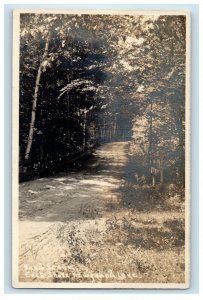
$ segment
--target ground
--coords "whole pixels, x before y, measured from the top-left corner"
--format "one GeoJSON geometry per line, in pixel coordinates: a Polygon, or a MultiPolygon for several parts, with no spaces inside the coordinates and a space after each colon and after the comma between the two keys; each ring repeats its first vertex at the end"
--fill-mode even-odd
{"type": "Polygon", "coordinates": [[[129,162],[129,142],[116,142],[100,146],[96,151],[93,157],[86,164],[85,168],[46,178],[42,178],[20,184],[19,216],[20,220],[19,225],[20,248],[19,253],[19,281],[46,282],[110,282],[183,283],[185,279],[184,224],[184,202],[180,195],[173,191],[173,187],[167,187],[167,194],[159,188],[126,180],[126,167],[129,162]]]}

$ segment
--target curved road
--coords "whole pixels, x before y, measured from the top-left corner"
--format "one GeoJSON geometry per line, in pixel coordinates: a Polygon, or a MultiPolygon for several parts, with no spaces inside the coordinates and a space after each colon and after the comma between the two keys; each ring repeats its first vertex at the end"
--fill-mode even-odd
{"type": "Polygon", "coordinates": [[[20,282],[32,282],[39,288],[39,282],[79,282],[83,283],[87,282],[158,283],[184,282],[185,275],[184,270],[185,266],[184,233],[184,202],[177,202],[177,197],[169,197],[164,202],[162,198],[154,198],[150,185],[145,186],[126,183],[122,174],[128,161],[128,142],[116,142],[103,145],[97,149],[93,158],[89,160],[83,170],[61,174],[55,177],[43,178],[20,184],[19,219],[19,276],[20,282]],[[123,200],[132,201],[134,205],[133,209],[124,205],[123,200]],[[121,196],[120,190],[124,191],[121,196]]]}
{"type": "MultiPolygon", "coordinates": [[[[20,200],[19,213],[20,223],[19,227],[20,245],[20,276],[21,280],[25,280],[25,271],[27,266],[31,266],[37,263],[44,265],[55,262],[67,255],[67,245],[63,243],[58,243],[65,225],[66,231],[72,231],[72,227],[80,225],[80,232],[86,233],[91,230],[95,231],[95,223],[98,230],[103,230],[108,216],[112,216],[113,210],[119,203],[119,195],[117,191],[118,187],[122,184],[121,175],[122,169],[127,161],[127,156],[128,142],[116,142],[100,146],[96,151],[93,158],[89,162],[84,170],[54,177],[44,178],[27,182],[20,184],[20,200]]],[[[93,233],[91,238],[95,240],[101,237],[96,237],[96,233],[93,233]]]]}

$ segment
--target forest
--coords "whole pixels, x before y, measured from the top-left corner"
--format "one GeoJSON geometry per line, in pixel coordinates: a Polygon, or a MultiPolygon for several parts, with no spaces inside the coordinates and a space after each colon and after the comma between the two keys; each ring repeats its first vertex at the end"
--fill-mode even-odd
{"type": "Polygon", "coordinates": [[[185,215],[185,139],[186,41],[186,15],[148,13],[144,14],[84,13],[49,13],[20,13],[19,138],[19,207],[18,211],[19,225],[19,281],[32,284],[45,283],[99,283],[124,283],[153,284],[187,284],[188,265],[186,259],[188,244],[185,239],[185,215]]]}
{"type": "Polygon", "coordinates": [[[22,180],[35,176],[42,176],[62,170],[71,162],[77,163],[84,157],[89,156],[98,145],[112,141],[130,140],[132,156],[140,177],[144,176],[147,182],[153,181],[176,183],[184,186],[185,110],[185,16],[168,16],[100,15],[81,14],[76,15],[50,14],[21,14],[20,23],[20,131],[19,136],[20,176],[22,180]]]}

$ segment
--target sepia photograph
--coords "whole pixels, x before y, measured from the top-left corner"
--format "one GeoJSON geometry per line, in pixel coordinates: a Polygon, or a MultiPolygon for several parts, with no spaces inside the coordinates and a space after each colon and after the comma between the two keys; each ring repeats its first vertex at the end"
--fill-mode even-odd
{"type": "Polygon", "coordinates": [[[190,14],[183,11],[168,11],[60,10],[22,10],[13,11],[13,128],[12,211],[13,217],[12,244],[12,267],[13,287],[22,288],[141,288],[186,289],[190,284],[190,99],[190,14]]]}

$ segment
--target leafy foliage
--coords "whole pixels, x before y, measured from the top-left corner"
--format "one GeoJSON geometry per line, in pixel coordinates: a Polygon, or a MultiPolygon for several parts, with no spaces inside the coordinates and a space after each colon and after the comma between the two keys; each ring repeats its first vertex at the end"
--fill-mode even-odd
{"type": "Polygon", "coordinates": [[[145,172],[149,172],[150,167],[157,167],[158,156],[163,152],[163,168],[168,180],[175,179],[184,182],[184,139],[185,67],[185,16],[152,16],[110,15],[85,15],[21,14],[20,67],[20,155],[22,170],[25,165],[27,170],[55,169],[57,164],[65,162],[66,158],[75,159],[78,154],[89,151],[99,142],[133,138],[132,154],[139,153],[147,164],[145,172]],[[28,163],[24,160],[29,132],[34,90],[36,85],[36,78],[40,67],[41,73],[37,98],[36,116],[32,144],[28,163]],[[48,37],[50,37],[48,55],[44,56],[45,45],[48,37]]]}

